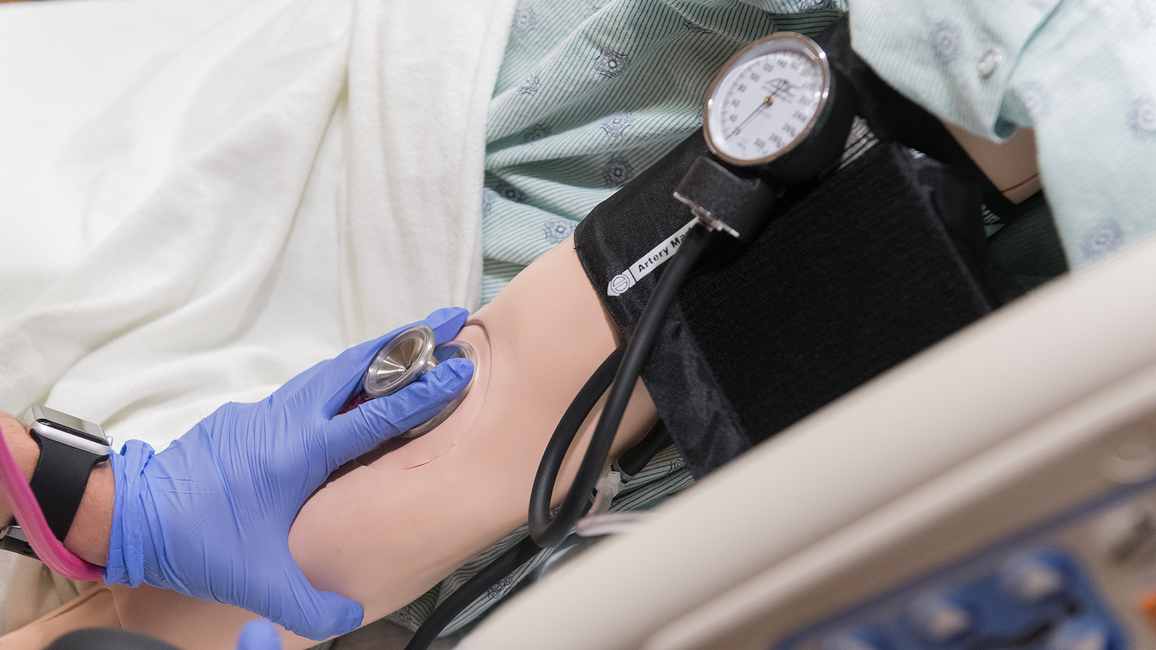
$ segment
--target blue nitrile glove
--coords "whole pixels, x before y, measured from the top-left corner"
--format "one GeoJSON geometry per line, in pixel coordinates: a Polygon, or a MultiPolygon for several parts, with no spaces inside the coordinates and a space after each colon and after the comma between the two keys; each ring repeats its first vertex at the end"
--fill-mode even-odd
{"type": "MultiPolygon", "coordinates": [[[[300,635],[319,640],[356,629],[364,616],[362,606],[335,593],[315,591],[296,564],[287,545],[290,527],[304,501],[338,467],[440,412],[472,375],[473,365],[466,359],[449,360],[395,394],[370,401],[347,413],[333,417],[356,389],[374,354],[393,333],[350,349],[303,372],[260,403],[224,405],[158,454],[141,441],[129,441],[118,455],[111,456],[116,492],[105,583],[136,586],[143,582],[191,596],[236,605],[259,614],[300,635]]],[[[442,309],[425,319],[440,343],[455,336],[469,313],[461,309],[442,309]]]]}
{"type": "Polygon", "coordinates": [[[282,646],[276,629],[269,621],[263,619],[252,621],[245,625],[239,636],[236,650],[281,650],[282,646]]]}

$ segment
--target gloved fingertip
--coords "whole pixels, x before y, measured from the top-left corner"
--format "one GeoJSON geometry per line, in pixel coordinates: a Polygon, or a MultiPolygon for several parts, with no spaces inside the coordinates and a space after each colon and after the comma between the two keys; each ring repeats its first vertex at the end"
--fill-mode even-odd
{"type": "Polygon", "coordinates": [[[345,634],[359,628],[365,615],[361,605],[336,593],[313,590],[309,598],[311,614],[304,616],[305,620],[293,624],[283,623],[290,631],[313,640],[320,641],[345,634]]]}
{"type": "Polygon", "coordinates": [[[327,443],[327,454],[337,466],[353,459],[385,441],[433,417],[455,399],[469,383],[474,371],[474,365],[469,359],[451,359],[438,365],[415,382],[403,388],[393,395],[376,399],[360,404],[354,410],[338,416],[331,421],[323,436],[327,443]]]}
{"type": "Polygon", "coordinates": [[[469,311],[465,308],[453,306],[454,307],[446,307],[437,309],[430,313],[425,320],[428,323],[441,323],[456,319],[464,319],[464,317],[468,317],[469,311]]]}
{"type": "Polygon", "coordinates": [[[237,650],[280,650],[282,646],[276,626],[268,620],[260,619],[246,624],[238,637],[237,650]]]}
{"type": "Polygon", "coordinates": [[[339,632],[338,635],[349,633],[361,627],[364,617],[364,611],[361,606],[357,606],[355,615],[353,612],[345,618],[343,631],[339,632]]]}
{"type": "Polygon", "coordinates": [[[474,364],[471,360],[464,358],[454,358],[439,364],[422,378],[435,387],[455,392],[472,378],[475,368],[474,364]]]}
{"type": "Polygon", "coordinates": [[[364,611],[361,605],[353,601],[331,592],[318,592],[321,597],[328,601],[334,611],[333,626],[327,633],[329,637],[339,636],[354,631],[361,626],[364,616],[364,611]]]}
{"type": "Polygon", "coordinates": [[[469,316],[469,311],[459,307],[449,307],[435,310],[422,322],[434,331],[436,340],[439,344],[453,339],[460,330],[469,316]]]}

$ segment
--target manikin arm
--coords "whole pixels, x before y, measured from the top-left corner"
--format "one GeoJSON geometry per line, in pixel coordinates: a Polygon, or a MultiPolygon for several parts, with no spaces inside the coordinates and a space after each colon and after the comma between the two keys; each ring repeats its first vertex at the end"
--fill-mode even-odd
{"type": "Polygon", "coordinates": [[[1004,143],[996,143],[945,122],[944,126],[992,183],[1012,203],[1020,203],[1042,189],[1037,161],[1034,132],[1031,128],[1019,128],[1004,143]]]}

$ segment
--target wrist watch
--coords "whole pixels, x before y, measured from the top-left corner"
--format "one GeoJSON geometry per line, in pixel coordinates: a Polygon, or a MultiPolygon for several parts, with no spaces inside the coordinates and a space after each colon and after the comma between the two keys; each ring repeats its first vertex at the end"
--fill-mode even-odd
{"type": "MultiPolygon", "coordinates": [[[[62,543],[79,508],[93,466],[107,458],[112,451],[109,440],[99,425],[43,406],[34,406],[25,413],[24,422],[40,449],[39,459],[30,483],[30,487],[53,535],[62,543]]],[[[18,525],[13,525],[0,530],[0,548],[35,557],[18,525]]]]}

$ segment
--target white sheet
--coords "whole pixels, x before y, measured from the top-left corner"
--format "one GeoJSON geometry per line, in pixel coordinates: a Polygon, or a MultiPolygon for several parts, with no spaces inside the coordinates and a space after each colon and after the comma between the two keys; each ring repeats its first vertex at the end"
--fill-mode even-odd
{"type": "Polygon", "coordinates": [[[396,0],[64,0],[57,2],[0,5],[0,362],[0,408],[18,414],[38,402],[102,423],[115,439],[142,438],[159,449],[225,401],[255,401],[315,361],[446,305],[477,306],[481,265],[480,212],[486,111],[513,12],[513,0],[414,2],[396,0]]]}

